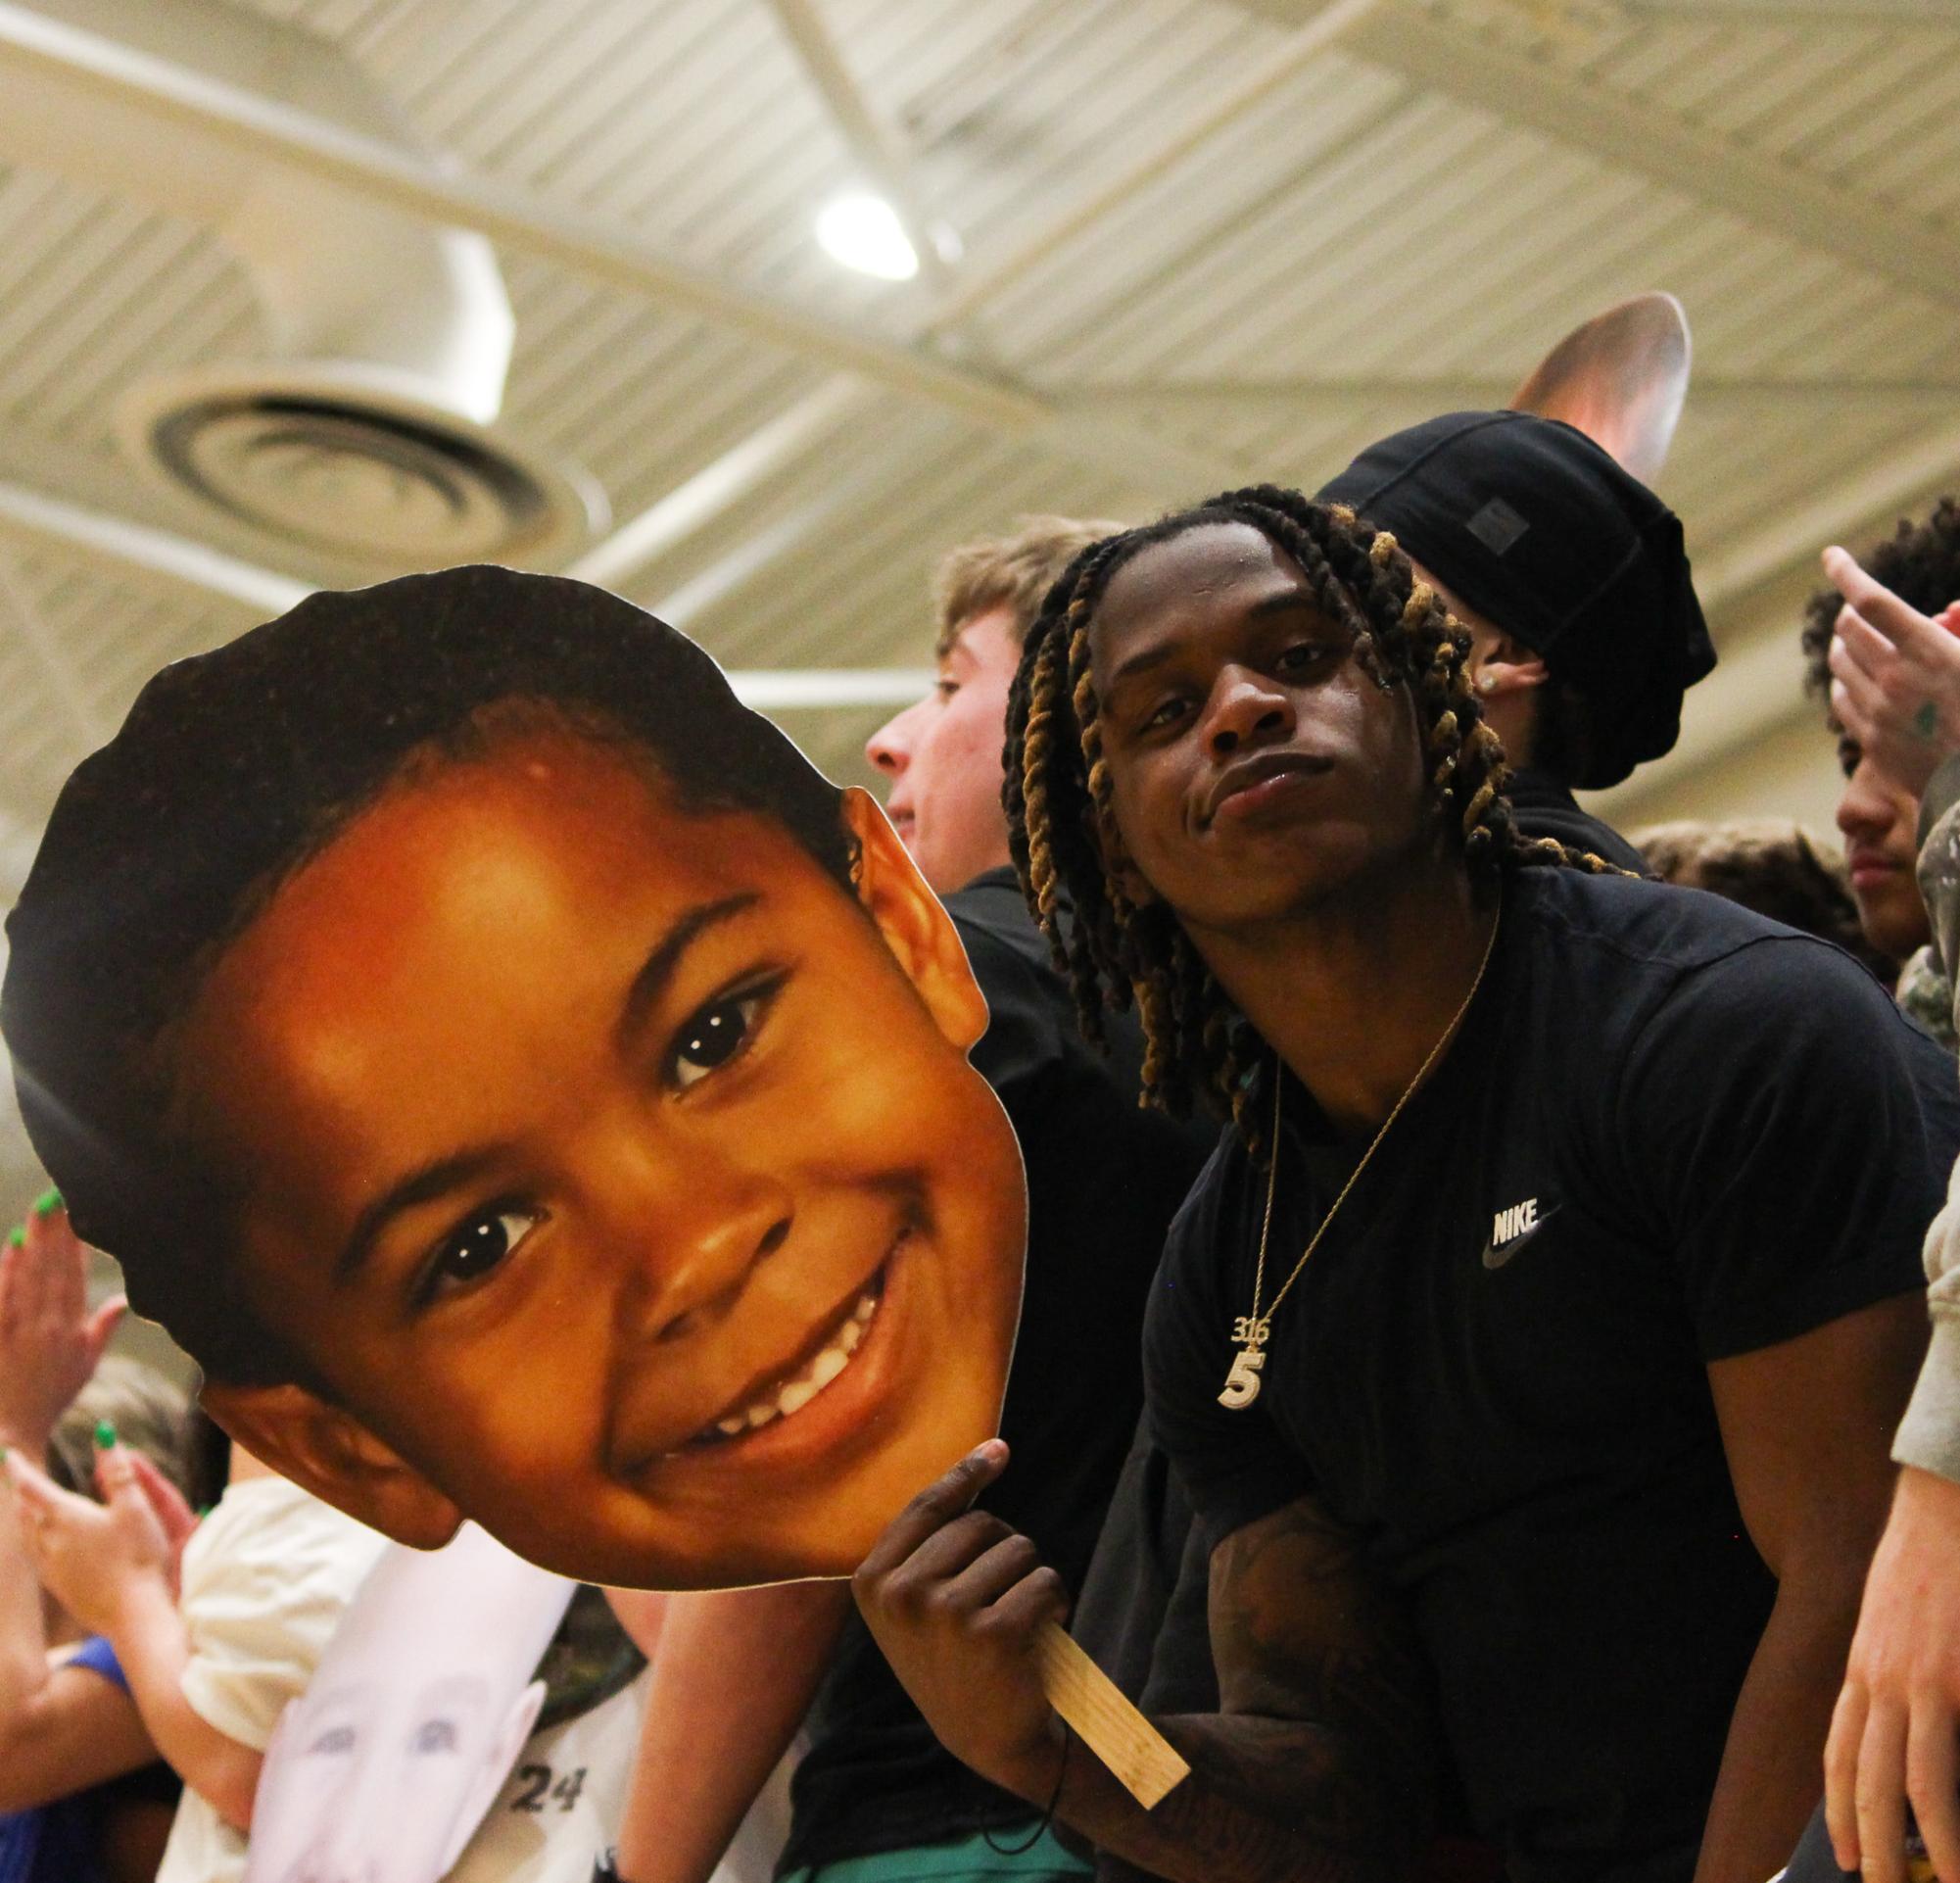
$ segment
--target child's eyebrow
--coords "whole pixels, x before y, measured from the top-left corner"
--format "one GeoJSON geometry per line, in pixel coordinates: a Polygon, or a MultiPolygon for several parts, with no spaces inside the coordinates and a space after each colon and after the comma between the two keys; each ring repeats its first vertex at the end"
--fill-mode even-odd
{"type": "Polygon", "coordinates": [[[678,918],[652,949],[628,990],[615,1037],[622,1042],[630,1042],[664,992],[688,948],[707,930],[741,913],[763,900],[760,892],[750,891],[693,907],[678,918]]]}
{"type": "MultiPolygon", "coordinates": [[[[410,1173],[362,1209],[334,1264],[334,1280],[343,1285],[358,1277],[383,1228],[394,1215],[436,1198],[476,1179],[508,1154],[505,1145],[478,1146],[443,1157],[410,1173]]],[[[624,999],[616,1037],[628,1042],[661,997],[686,952],[704,932],[746,911],[763,899],[762,893],[750,891],[696,905],[683,912],[666,930],[636,974],[624,999]]]]}
{"type": "Polygon", "coordinates": [[[357,1278],[388,1221],[402,1211],[426,1203],[474,1180],[506,1153],[502,1145],[474,1148],[425,1165],[390,1187],[383,1195],[363,1208],[334,1263],[334,1281],[342,1286],[357,1278]]]}

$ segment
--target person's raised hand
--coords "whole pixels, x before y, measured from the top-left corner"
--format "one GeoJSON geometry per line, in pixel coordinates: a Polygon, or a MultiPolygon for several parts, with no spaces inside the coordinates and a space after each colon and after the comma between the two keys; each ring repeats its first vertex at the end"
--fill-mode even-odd
{"type": "Polygon", "coordinates": [[[1936,616],[1924,615],[1875,580],[1840,547],[1824,551],[1824,571],[1844,598],[1828,655],[1831,710],[1845,733],[1889,777],[1916,797],[1922,796],[1939,763],[1960,748],[1960,602],[1951,603],[1936,616]]]}
{"type": "Polygon", "coordinates": [[[9,1450],[3,1460],[24,1541],[43,1587],[91,1633],[113,1634],[131,1596],[151,1581],[168,1591],[171,1543],[140,1483],[126,1447],[105,1449],[98,1466],[98,1480],[107,1501],[101,1504],[62,1489],[18,1450],[9,1450]]]}
{"type": "Polygon", "coordinates": [[[1037,1644],[1042,1627],[1065,1620],[1070,1601],[1058,1573],[1042,1565],[1035,1545],[995,1517],[968,1508],[1007,1465],[1007,1447],[989,1439],[910,1502],[894,1519],[852,1578],[853,1593],[868,1626],[899,1679],[943,1745],[981,1775],[1027,1798],[1043,1801],[1052,1787],[1065,1741],[1064,1730],[1042,1690],[1037,1644]]]}
{"type": "Polygon", "coordinates": [[[58,1197],[50,1191],[29,1212],[25,1222],[0,1248],[0,1442],[41,1458],[59,1417],[91,1376],[127,1304],[118,1295],[90,1314],[85,1302],[87,1253],[75,1235],[58,1197]]]}
{"type": "Polygon", "coordinates": [[[182,1551],[200,1522],[183,1494],[146,1453],[120,1445],[98,1453],[96,1480],[104,1502],[111,1501],[115,1473],[124,1460],[140,1491],[148,1502],[165,1536],[168,1552],[167,1578],[173,1601],[180,1591],[182,1551]]]}
{"type": "Polygon", "coordinates": [[[1903,1883],[1905,1872],[1905,1807],[1909,1800],[1934,1869],[1941,1878],[1960,1878],[1960,1484],[1908,1466],[1901,1473],[1893,1508],[1868,1578],[1844,1682],[1825,1751],[1827,1827],[1841,1869],[1862,1870],[1866,1883],[1903,1883]]]}

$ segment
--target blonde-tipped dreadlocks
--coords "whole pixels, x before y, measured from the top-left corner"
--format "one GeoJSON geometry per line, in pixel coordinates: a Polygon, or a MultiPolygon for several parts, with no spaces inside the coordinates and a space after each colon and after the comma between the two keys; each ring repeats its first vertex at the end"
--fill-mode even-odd
{"type": "Polygon", "coordinates": [[[1238,523],[1253,526],[1299,563],[1319,609],[1354,634],[1357,659],[1378,686],[1411,688],[1429,758],[1431,791],[1476,880],[1490,882],[1511,867],[1565,864],[1617,874],[1601,859],[1518,833],[1503,791],[1506,773],[1501,744],[1486,724],[1463,664],[1471,641],[1387,534],[1343,507],[1315,506],[1295,491],[1260,486],[1231,492],[1148,526],[1106,539],[1083,552],[1055,585],[1028,637],[1008,703],[1004,792],[1012,853],[1026,895],[1074,992],[1084,1033],[1100,1041],[1102,1008],[1137,1005],[1145,1037],[1142,1102],[1182,1116],[1195,1094],[1228,1111],[1255,1149],[1261,1136],[1249,1113],[1250,1074],[1264,1050],[1164,903],[1133,904],[1105,863],[1099,832],[1112,828],[1111,790],[1090,665],[1090,625],[1111,577],[1140,551],[1205,525],[1238,523]]]}

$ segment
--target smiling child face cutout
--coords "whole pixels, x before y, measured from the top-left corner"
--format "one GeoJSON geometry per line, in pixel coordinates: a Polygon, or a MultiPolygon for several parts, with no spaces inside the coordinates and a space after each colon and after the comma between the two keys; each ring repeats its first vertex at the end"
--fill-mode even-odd
{"type": "Polygon", "coordinates": [[[237,1207],[239,1282],[255,1311],[308,1359],[323,1387],[209,1385],[206,1404],[252,1451],[360,1520],[427,1548],[469,1517],[531,1561],[583,1580],[645,1587],[713,1587],[850,1571],[899,1506],[996,1425],[1021,1295],[1027,1202],[1019,1151],[997,1099],[965,1058],[987,1017],[954,929],[867,796],[844,799],[860,854],[856,899],[768,816],[686,809],[626,748],[536,729],[504,735],[482,756],[413,767],[281,886],[215,964],[173,1041],[176,1124],[211,1162],[243,1177],[237,1207]]]}

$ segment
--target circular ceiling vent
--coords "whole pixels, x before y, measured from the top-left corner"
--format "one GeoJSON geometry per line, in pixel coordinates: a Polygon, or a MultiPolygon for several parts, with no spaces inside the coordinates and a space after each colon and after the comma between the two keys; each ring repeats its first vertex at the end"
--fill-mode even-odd
{"type": "Polygon", "coordinates": [[[569,551],[605,526],[604,499],[583,474],[524,460],[506,440],[352,366],[267,367],[152,382],[131,392],[119,414],[124,444],[146,469],[270,539],[399,570],[479,560],[533,560],[569,551]]]}

